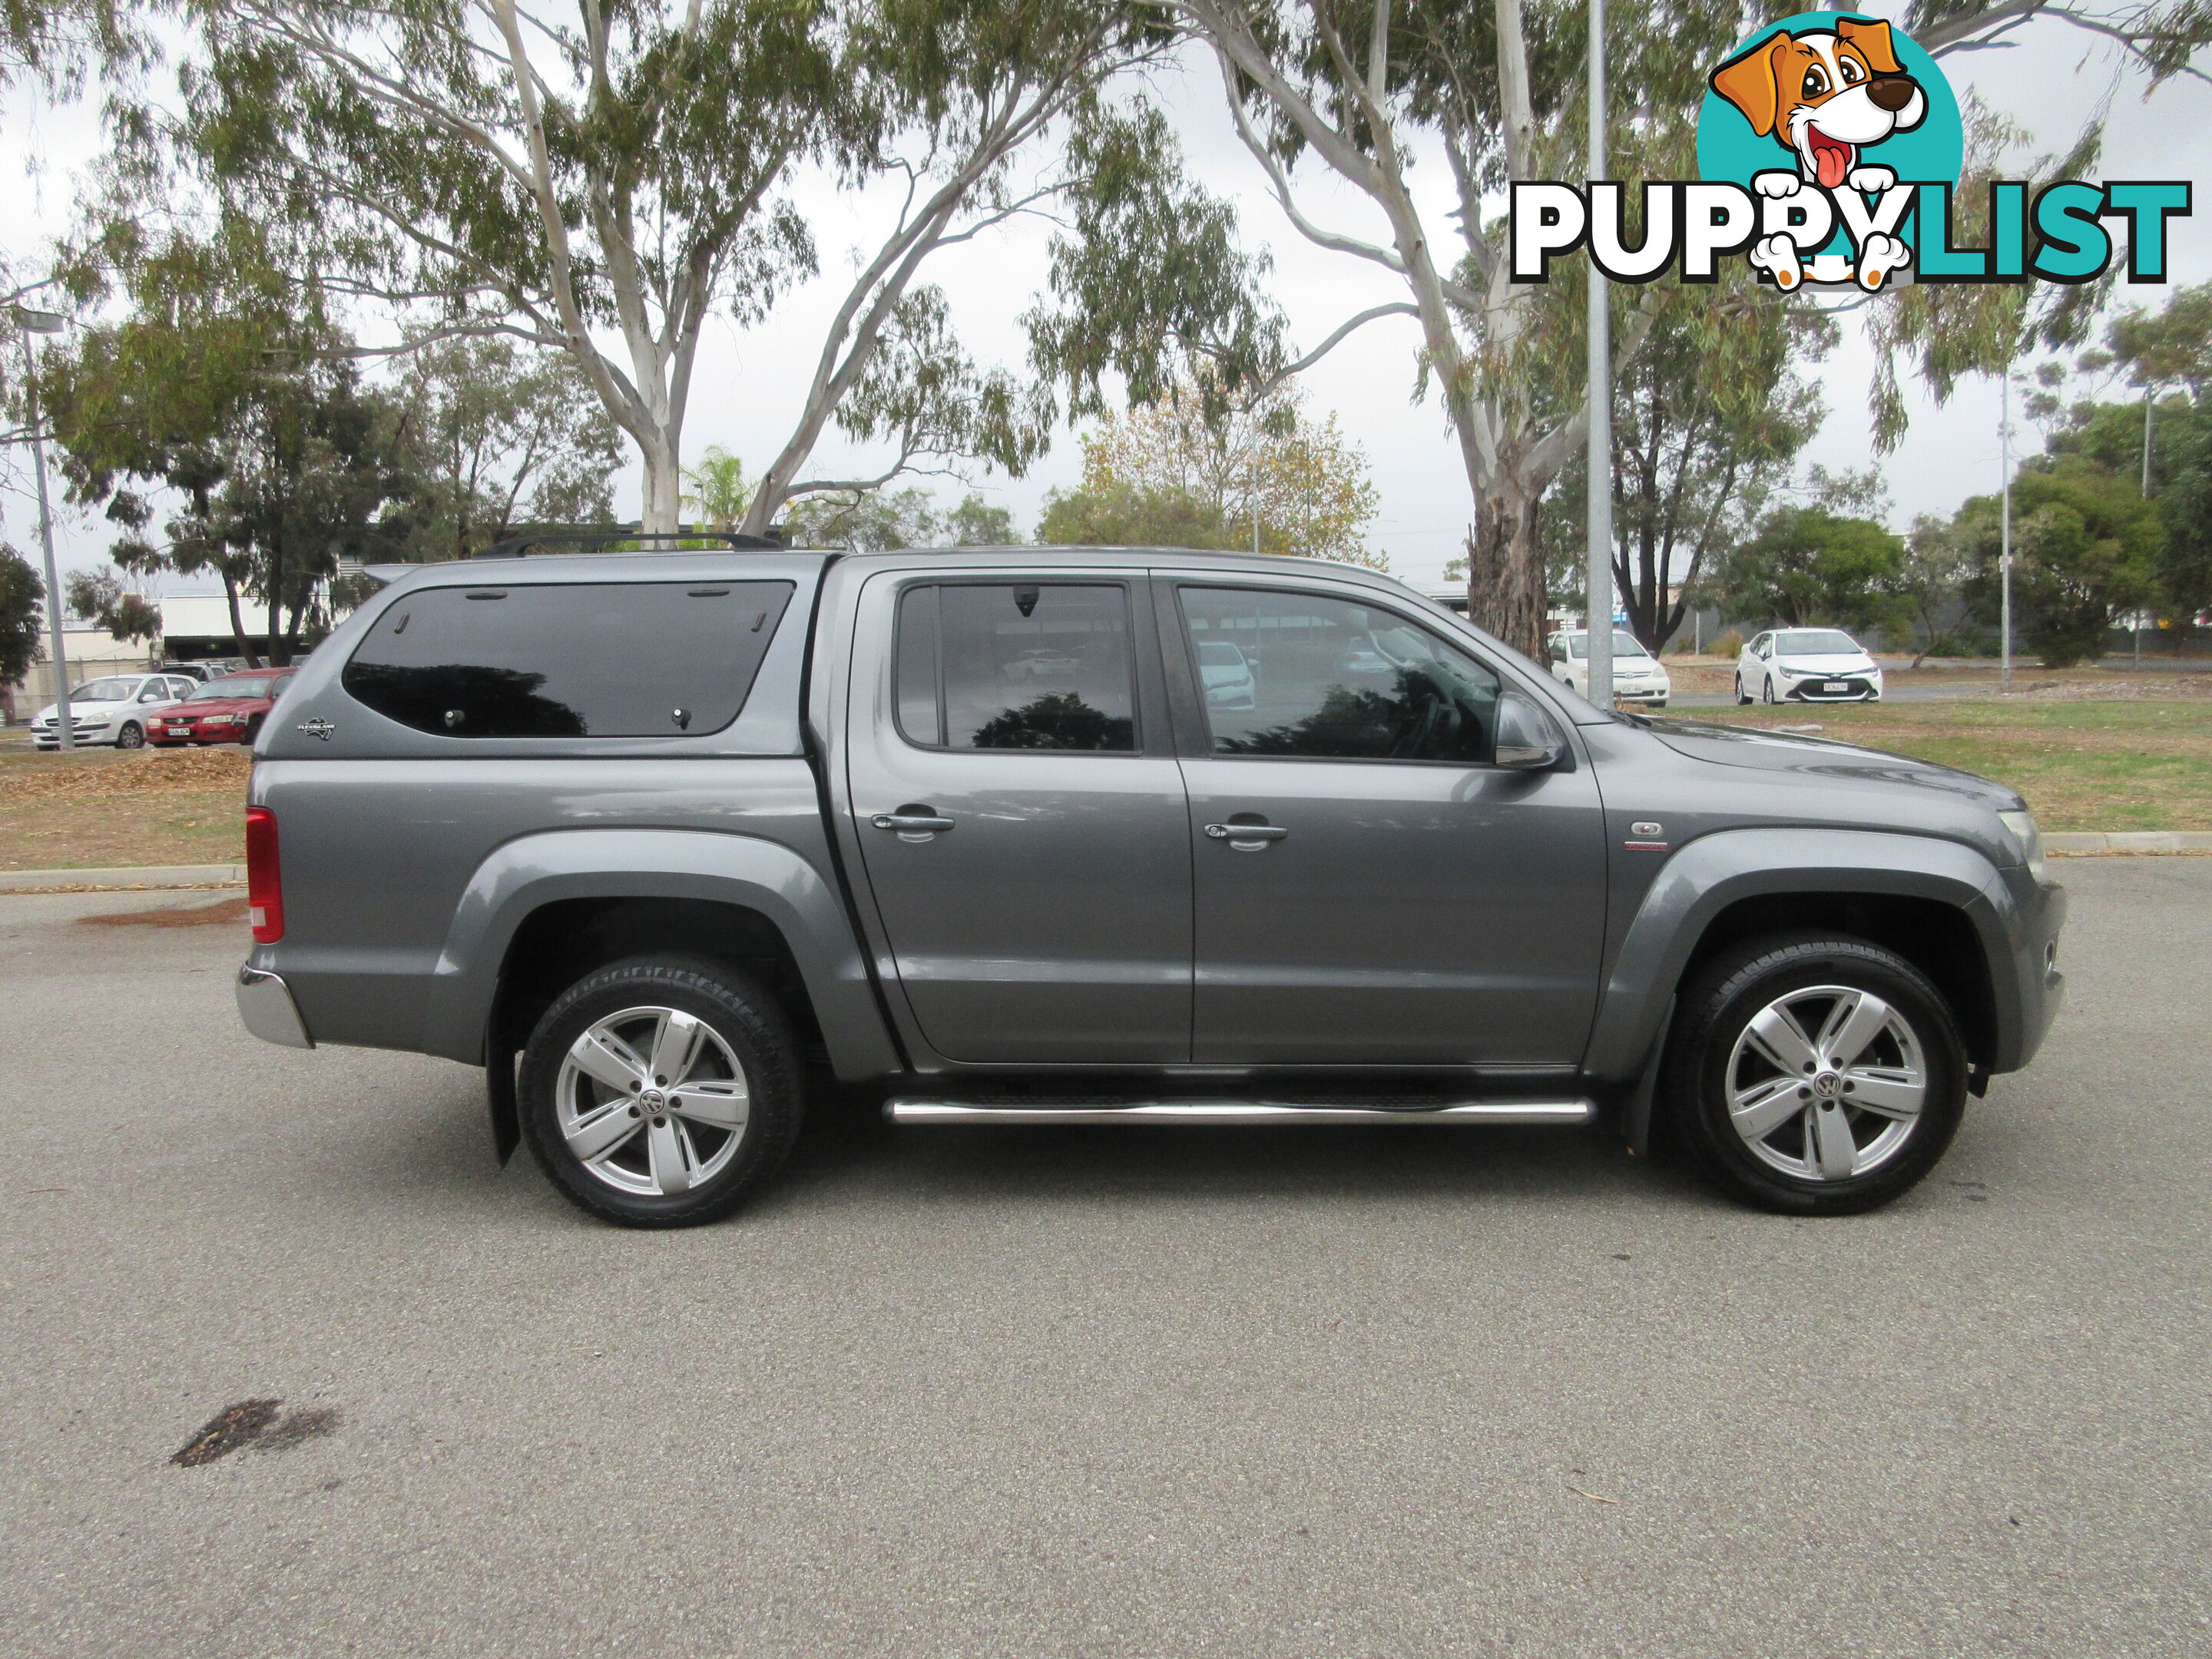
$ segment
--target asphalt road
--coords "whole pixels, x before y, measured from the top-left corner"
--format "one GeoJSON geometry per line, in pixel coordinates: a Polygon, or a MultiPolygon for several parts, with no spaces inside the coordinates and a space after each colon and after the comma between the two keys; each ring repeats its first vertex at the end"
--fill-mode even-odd
{"type": "Polygon", "coordinates": [[[472,1071],[406,1055],[263,1048],[235,1028],[228,987],[238,929],[83,927],[85,915],[204,901],[172,895],[0,898],[0,1040],[7,1089],[0,1243],[0,1645],[13,1656],[1091,1655],[2202,1655],[2212,1650],[2212,1150],[2204,1079],[2212,1073],[2212,860],[2071,860],[2073,1004],[2036,1070],[1998,1083],[1932,1181],[1882,1215],[1814,1224],[1741,1212],[1589,1133],[899,1130],[824,1120],[774,1196],[722,1227],[663,1236],[603,1230],[561,1203],[527,1161],[493,1167],[472,1071]],[[274,1439],[200,1468],[169,1459],[222,1407],[281,1399],[274,1439]]]}

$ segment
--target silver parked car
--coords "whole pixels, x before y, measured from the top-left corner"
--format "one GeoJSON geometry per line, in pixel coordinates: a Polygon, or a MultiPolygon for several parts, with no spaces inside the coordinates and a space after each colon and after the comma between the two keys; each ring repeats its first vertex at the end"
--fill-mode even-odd
{"type": "Polygon", "coordinates": [[[1285,557],[1083,548],[799,553],[733,537],[725,550],[510,556],[398,568],[300,672],[258,738],[246,827],[254,945],[237,988],[245,1023],[271,1042],[414,1049],[484,1067],[495,1144],[525,1142],[557,1188],[589,1212],[626,1225],[686,1225],[726,1214],[770,1175],[797,1133],[811,1073],[872,1090],[902,1125],[1575,1125],[1606,1121],[1632,1146],[1680,1146],[1720,1188],[1750,1203],[1804,1216],[1865,1211],[1913,1187],[1941,1158],[1972,1097],[2031,1060],[2062,999],[2057,944],[2066,907],[2019,795],[1962,773],[1820,739],[1601,710],[1495,639],[1385,576],[1285,557]]]}
{"type": "MultiPolygon", "coordinates": [[[[198,682],[185,674],[154,673],[102,677],[70,688],[72,739],[79,746],[112,745],[127,750],[143,747],[147,740],[149,717],[167,710],[197,688],[198,682]]],[[[60,747],[58,703],[40,709],[30,723],[35,748],[44,752],[60,747]]]]}

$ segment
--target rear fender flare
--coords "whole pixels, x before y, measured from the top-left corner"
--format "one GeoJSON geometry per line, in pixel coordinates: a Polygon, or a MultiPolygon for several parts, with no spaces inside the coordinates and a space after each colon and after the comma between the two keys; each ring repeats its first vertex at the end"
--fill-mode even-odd
{"type": "Polygon", "coordinates": [[[517,931],[530,915],[549,902],[586,898],[675,898],[738,906],[760,914],[781,933],[803,980],[837,1075],[845,1078],[880,1076],[898,1067],[844,905],[834,886],[806,860],[787,847],[756,837],[702,831],[627,829],[556,830],[526,836],[500,847],[479,866],[461,896],[434,970],[425,1021],[424,1050],[471,1064],[484,1063],[486,1036],[501,966],[517,931]]]}

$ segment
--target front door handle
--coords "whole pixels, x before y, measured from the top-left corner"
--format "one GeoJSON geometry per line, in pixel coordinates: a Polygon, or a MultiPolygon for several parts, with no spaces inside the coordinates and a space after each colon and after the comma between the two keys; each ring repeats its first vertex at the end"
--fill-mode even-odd
{"type": "Polygon", "coordinates": [[[874,828],[902,835],[924,835],[948,831],[956,827],[952,819],[935,815],[927,807],[907,806],[893,812],[876,814],[871,821],[874,828]]]}
{"type": "Polygon", "coordinates": [[[1210,838],[1228,842],[1232,850],[1255,852],[1264,850],[1267,844],[1285,839],[1291,833],[1287,828],[1261,823],[1231,823],[1206,824],[1203,832],[1210,838]]]}

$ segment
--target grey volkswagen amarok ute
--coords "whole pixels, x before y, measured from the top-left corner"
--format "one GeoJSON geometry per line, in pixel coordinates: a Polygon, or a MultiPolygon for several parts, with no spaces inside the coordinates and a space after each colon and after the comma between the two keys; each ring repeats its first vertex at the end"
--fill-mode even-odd
{"type": "Polygon", "coordinates": [[[2013,791],[1955,771],[1836,743],[1601,711],[1464,621],[1386,577],[1316,562],[1162,550],[1006,548],[842,556],[732,539],[712,551],[632,553],[586,544],[379,573],[389,580],[301,670],[257,743],[247,833],[256,942],[237,988],[245,1024],[274,1042],[412,1049],[483,1067],[501,1156],[521,1139],[572,1200],[611,1222],[671,1226],[719,1218],[773,1172],[796,1134],[810,1075],[878,1087],[892,1119],[918,1123],[1614,1124],[1639,1147],[1661,1132],[1740,1200],[1806,1215],[1861,1212],[1904,1193],[1940,1158],[1971,1096],[2030,1060],[2058,1005],[2062,890],[2045,878],[2034,823],[2013,791]]]}

